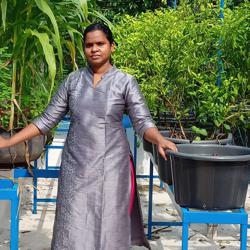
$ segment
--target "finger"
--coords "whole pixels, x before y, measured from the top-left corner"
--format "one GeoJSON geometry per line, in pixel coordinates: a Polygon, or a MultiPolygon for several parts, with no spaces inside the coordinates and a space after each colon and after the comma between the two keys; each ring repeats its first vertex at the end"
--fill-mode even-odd
{"type": "Polygon", "coordinates": [[[162,157],[166,160],[167,160],[166,153],[165,155],[165,150],[163,148],[159,147],[159,152],[162,157]]]}
{"type": "Polygon", "coordinates": [[[176,152],[178,151],[176,145],[173,143],[169,145],[169,149],[176,152]]]}

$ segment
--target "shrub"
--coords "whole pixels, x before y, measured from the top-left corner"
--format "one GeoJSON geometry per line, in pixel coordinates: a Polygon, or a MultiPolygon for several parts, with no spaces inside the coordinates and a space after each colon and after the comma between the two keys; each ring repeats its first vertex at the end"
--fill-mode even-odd
{"type": "Polygon", "coordinates": [[[124,70],[136,76],[152,112],[159,110],[169,112],[181,123],[182,119],[189,116],[190,112],[195,112],[199,127],[209,127],[210,131],[208,137],[213,137],[217,131],[227,131],[240,120],[235,117],[243,119],[241,111],[234,112],[236,104],[241,109],[243,105],[238,105],[250,90],[247,81],[247,75],[249,60],[247,49],[249,38],[249,14],[246,13],[249,3],[235,9],[226,11],[224,24],[219,20],[217,5],[207,4],[206,8],[202,8],[198,11],[193,9],[191,5],[184,3],[175,11],[170,9],[144,13],[137,17],[125,16],[116,27],[118,39],[118,46],[114,57],[117,65],[124,70]],[[225,65],[224,70],[221,74],[223,83],[220,88],[216,84],[218,77],[218,53],[221,49],[222,59],[225,65]],[[232,26],[234,35],[230,38],[232,31],[232,26]],[[226,25],[228,19],[232,20],[226,25]],[[234,11],[237,15],[234,18],[234,11]],[[231,22],[235,23],[234,27],[231,22]]]}

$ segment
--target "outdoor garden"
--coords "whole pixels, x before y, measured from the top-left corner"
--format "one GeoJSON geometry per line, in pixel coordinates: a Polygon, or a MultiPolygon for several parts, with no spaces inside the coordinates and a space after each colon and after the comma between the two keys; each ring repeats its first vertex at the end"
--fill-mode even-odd
{"type": "Polygon", "coordinates": [[[194,134],[192,139],[208,138],[212,139],[229,132],[235,132],[237,142],[245,145],[248,139],[249,95],[249,2],[226,1],[224,9],[220,8],[219,1],[180,1],[177,10],[160,1],[135,1],[125,5],[118,1],[95,2],[75,1],[61,1],[49,2],[43,1],[11,2],[2,0],[1,5],[2,24],[1,29],[1,56],[0,60],[1,70],[0,82],[1,92],[1,128],[8,130],[21,127],[43,111],[58,85],[68,73],[85,65],[82,43],[82,29],[92,21],[103,20],[109,24],[116,35],[117,45],[113,60],[117,67],[135,76],[139,83],[152,113],[164,122],[164,115],[170,116],[177,121],[176,128],[180,129],[181,136],[185,138],[183,121],[192,117],[195,121],[191,128],[194,134]]]}
{"type": "MultiPolygon", "coordinates": [[[[83,30],[93,22],[104,22],[111,28],[115,38],[115,51],[112,55],[112,63],[121,70],[134,76],[137,80],[153,118],[161,134],[177,145],[178,153],[169,152],[167,161],[160,156],[155,145],[135,135],[129,139],[134,141],[132,145],[136,165],[144,164],[143,178],[147,185],[147,200],[143,202],[149,206],[147,222],[148,238],[151,239],[152,226],[174,226],[170,224],[157,224],[152,221],[153,185],[154,173],[160,178],[160,188],[173,187],[169,192],[173,194],[175,202],[182,208],[190,207],[203,210],[239,210],[240,217],[245,204],[250,173],[250,2],[242,0],[139,0],[132,1],[113,0],[27,0],[23,1],[11,0],[0,0],[0,136],[9,137],[31,122],[44,111],[58,87],[68,74],[86,66],[83,41],[83,30]]],[[[55,138],[59,128],[55,128],[50,134],[42,135],[10,149],[0,149],[0,179],[3,179],[6,168],[10,171],[23,166],[28,169],[28,174],[34,176],[34,162],[41,156],[46,157],[45,146],[50,145],[55,138]]],[[[247,239],[242,232],[248,229],[241,228],[241,250],[246,249],[247,239]]],[[[220,219],[203,222],[207,224],[220,224],[220,219]]],[[[183,240],[182,249],[188,249],[183,240]]],[[[233,223],[246,226],[245,222],[233,223]]],[[[152,248],[156,249],[178,249],[176,248],[152,248]]],[[[69,113],[65,120],[71,119],[69,113]]],[[[181,237],[187,237],[184,232],[181,237]]],[[[230,222],[231,218],[224,218],[230,222]]]]}

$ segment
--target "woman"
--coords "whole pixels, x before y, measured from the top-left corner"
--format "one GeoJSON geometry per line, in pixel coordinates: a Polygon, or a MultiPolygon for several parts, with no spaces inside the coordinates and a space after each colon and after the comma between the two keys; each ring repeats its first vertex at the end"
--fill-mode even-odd
{"type": "Polygon", "coordinates": [[[87,27],[84,32],[84,50],[88,66],[70,74],[60,87],[43,114],[20,132],[9,139],[0,138],[0,147],[8,147],[43,133],[46,133],[58,123],[68,111],[71,115],[71,122],[62,157],[61,171],[59,179],[57,205],[52,244],[52,250],[129,250],[131,243],[141,244],[144,236],[141,220],[138,224],[138,210],[129,215],[130,186],[129,147],[121,121],[125,108],[132,121],[134,128],[139,135],[149,141],[156,144],[161,155],[165,158],[164,150],[169,149],[176,150],[175,145],[161,136],[153,122],[135,78],[117,69],[111,62],[111,55],[114,50],[114,40],[110,29],[102,23],[96,23],[87,27]]]}

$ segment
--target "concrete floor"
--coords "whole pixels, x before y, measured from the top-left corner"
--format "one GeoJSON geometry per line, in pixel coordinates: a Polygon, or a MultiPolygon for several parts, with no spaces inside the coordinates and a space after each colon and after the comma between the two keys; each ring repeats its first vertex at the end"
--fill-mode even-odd
{"type": "MultiPolygon", "coordinates": [[[[20,217],[20,232],[19,237],[20,241],[19,246],[21,250],[49,250],[52,233],[55,208],[55,203],[49,203],[38,205],[38,214],[32,214],[32,199],[33,189],[31,181],[27,179],[22,182],[20,217]]],[[[189,250],[195,249],[208,250],[223,249],[227,250],[240,249],[239,234],[239,225],[219,225],[218,228],[217,235],[212,240],[207,234],[207,225],[197,225],[191,224],[189,231],[189,250]]],[[[167,227],[159,228],[153,228],[153,238],[150,243],[152,250],[174,250],[181,249],[181,227],[167,227]]],[[[173,206],[167,192],[159,188],[157,181],[154,190],[154,199],[153,214],[155,220],[177,221],[180,220],[177,212],[173,206]]],[[[57,186],[57,180],[53,179],[39,180],[39,196],[55,197],[57,186]]],[[[148,184],[146,180],[139,180],[138,184],[140,195],[142,209],[144,217],[145,231],[146,231],[148,200],[148,184]]],[[[0,231],[0,250],[9,250],[9,230],[8,225],[3,225],[1,222],[0,231]]],[[[248,191],[246,205],[246,209],[250,214],[250,188],[248,191]]],[[[132,247],[133,250],[145,250],[145,247],[132,247]]],[[[8,216],[8,210],[5,206],[5,216],[8,216]]],[[[250,240],[248,237],[248,244],[250,244],[250,240]]]]}

